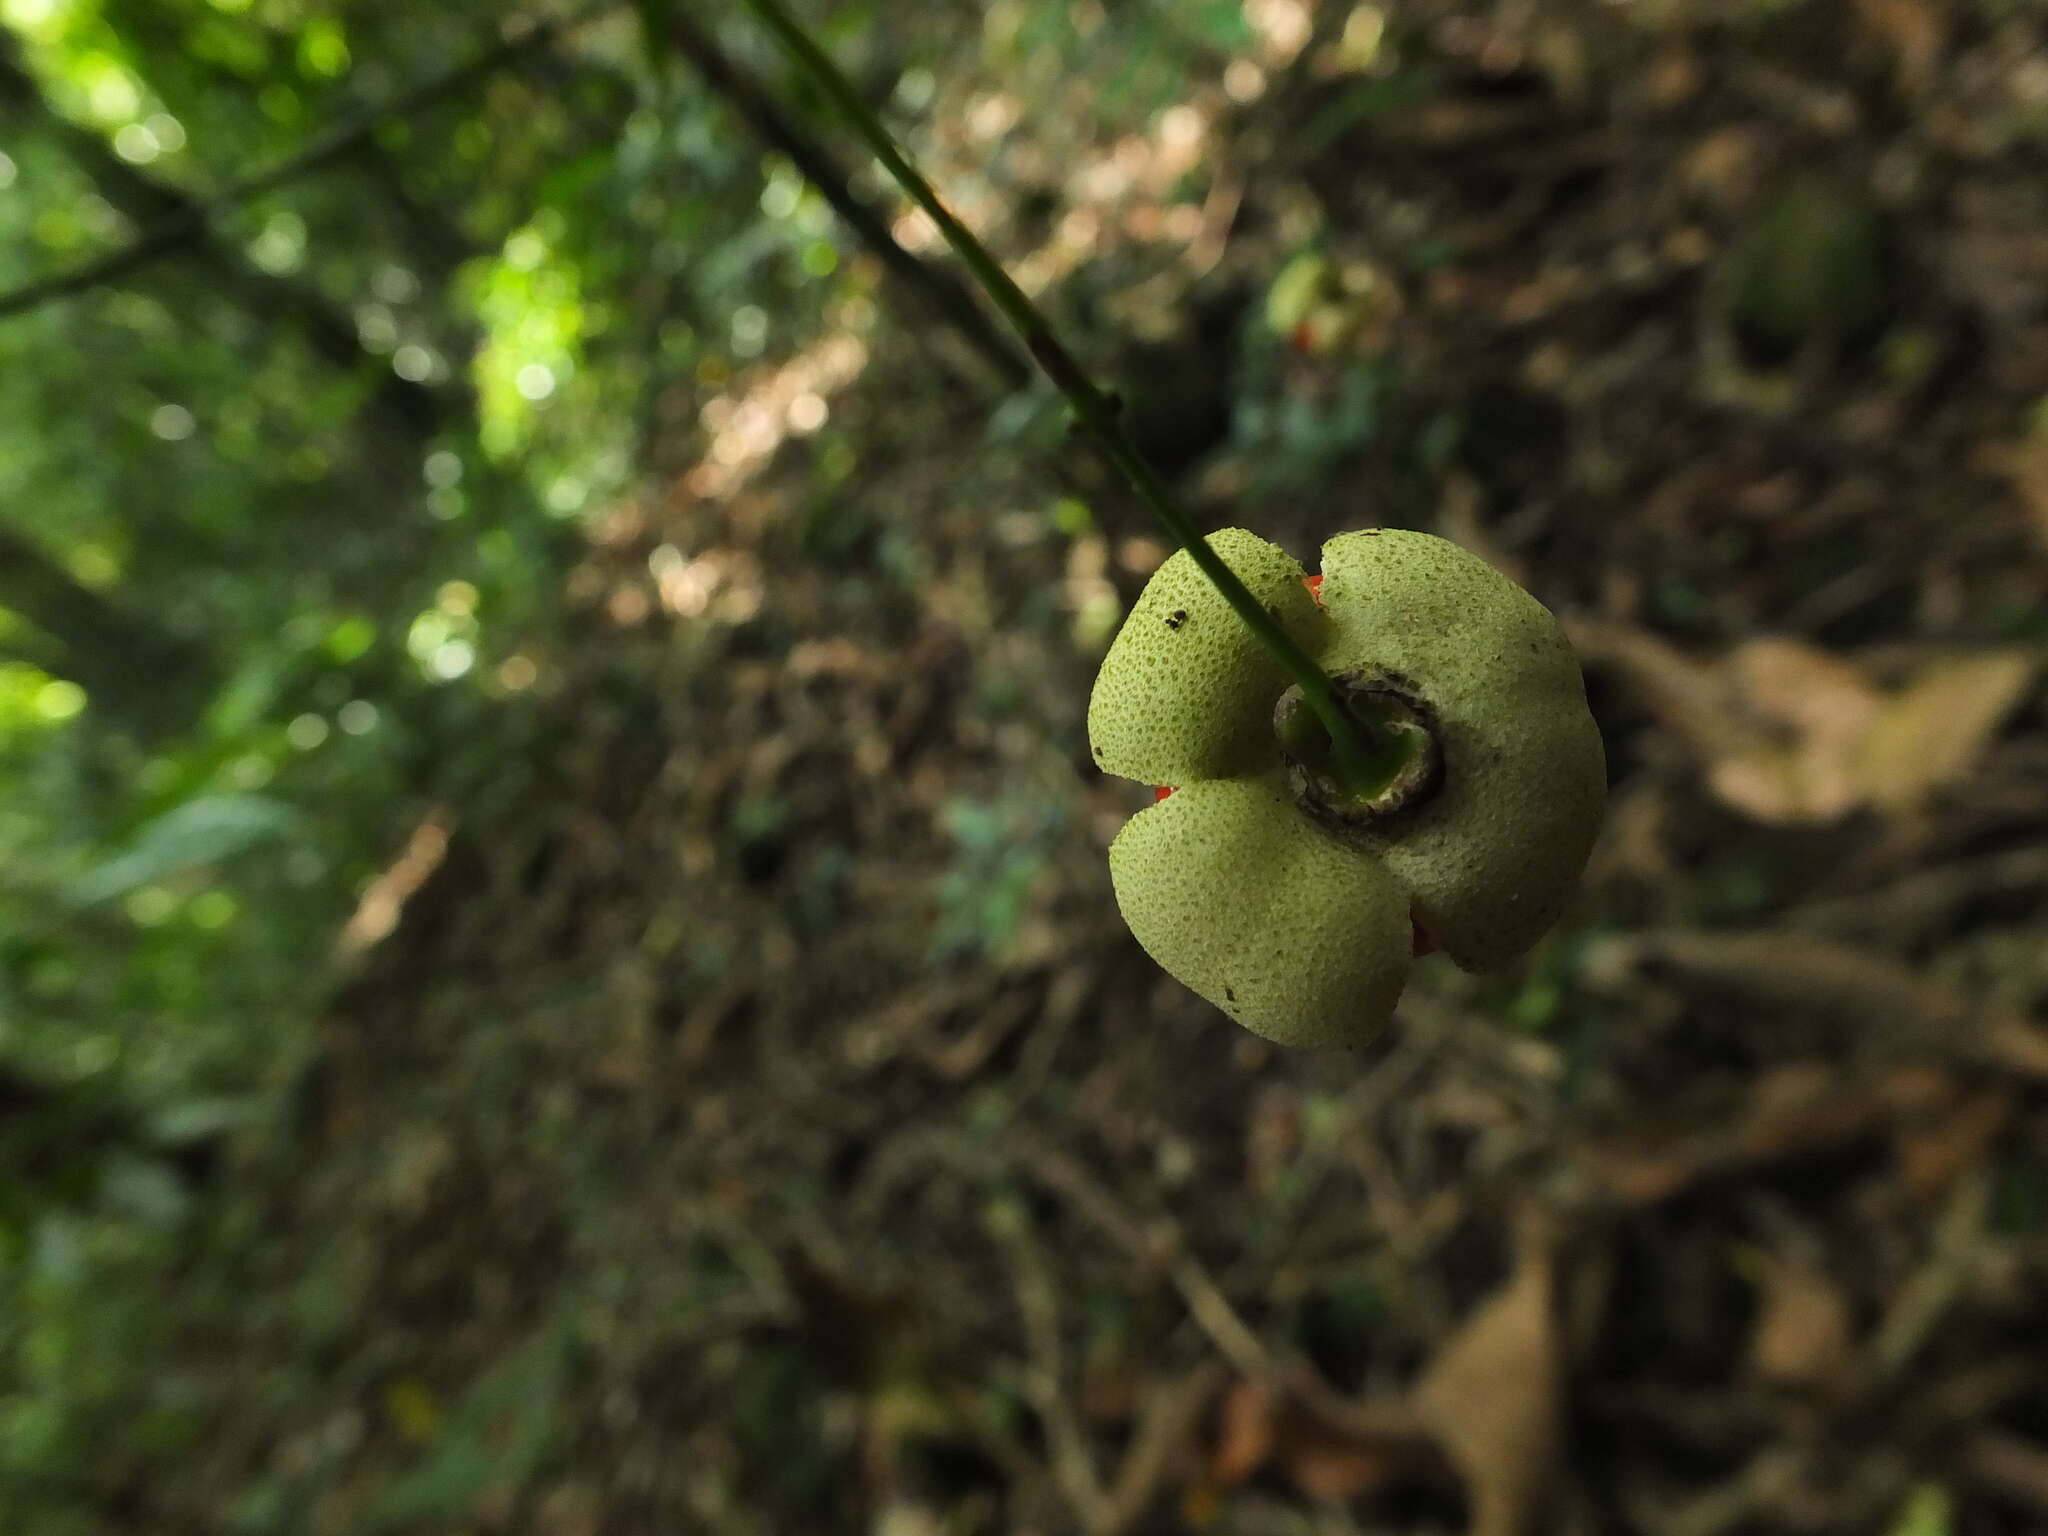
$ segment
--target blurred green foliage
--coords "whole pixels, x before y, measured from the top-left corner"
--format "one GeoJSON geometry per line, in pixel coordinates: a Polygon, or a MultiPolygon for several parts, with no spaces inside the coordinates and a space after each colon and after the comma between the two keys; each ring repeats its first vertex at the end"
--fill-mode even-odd
{"type": "MultiPolygon", "coordinates": [[[[93,1527],[92,1503],[197,1433],[204,1394],[195,1383],[158,1379],[140,1424],[127,1417],[174,1320],[158,1302],[177,1267],[234,1238],[235,1211],[212,1186],[223,1140],[284,1113],[308,1055],[333,933],[426,805],[486,792],[515,754],[525,694],[568,623],[556,596],[578,518],[629,483],[662,389],[795,342],[850,282],[824,206],[643,37],[629,8],[585,6],[545,28],[510,29],[496,0],[423,7],[232,0],[7,0],[0,17],[0,915],[0,1526],[55,1532],[93,1527]]],[[[376,1506],[387,1525],[452,1508],[479,1474],[520,1477],[456,1408],[436,1449],[376,1506]]],[[[254,1488],[241,1508],[246,1529],[282,1528],[292,1503],[254,1488]]],[[[538,1413],[547,1397],[523,1376],[502,1387],[538,1413]]],[[[728,44],[763,68],[769,56],[740,34],[728,44]]],[[[549,1343],[526,1370],[545,1378],[560,1352],[549,1343]]]]}
{"type": "Polygon", "coordinates": [[[1809,345],[1845,346],[1868,340],[1887,315],[1889,255],[1883,223],[1868,201],[1833,183],[1809,174],[1784,187],[1726,252],[1719,277],[1736,332],[1766,361],[1782,361],[1809,345]]]}
{"type": "MultiPolygon", "coordinates": [[[[560,592],[586,517],[631,491],[666,433],[665,398],[718,389],[752,360],[793,354],[848,299],[872,307],[876,279],[828,208],[671,47],[666,0],[528,6],[516,22],[498,0],[419,6],[334,0],[0,0],[0,982],[0,1528],[56,1533],[95,1529],[102,1501],[145,1480],[203,1431],[210,1387],[168,1369],[174,1328],[234,1299],[215,1257],[248,1245],[250,1220],[220,1171],[244,1134],[293,1135],[294,1093],[318,1060],[311,1024],[336,978],[334,935],[431,806],[490,804],[518,792],[538,699],[578,633],[560,592]]],[[[798,8],[861,85],[913,126],[957,50],[1049,98],[1081,52],[1113,63],[1088,96],[1105,124],[1138,123],[1175,99],[1191,58],[1246,42],[1237,0],[1110,7],[1084,39],[1059,7],[1000,2],[979,15],[815,0],[798,8]]],[[[567,1325],[550,1324],[450,1407],[407,1398],[423,1452],[370,1506],[377,1529],[450,1519],[492,1482],[524,1480],[547,1452],[550,1402],[574,1349],[567,1325]]],[[[958,801],[935,955],[997,952],[1016,935],[1056,824],[1028,803],[958,801]]],[[[855,461],[838,429],[822,433],[802,544],[822,561],[898,558],[900,538],[828,496],[855,461]]],[[[351,1315],[333,1261],[270,1307],[313,1348],[351,1315]]],[[[806,853],[793,886],[805,931],[829,929],[845,898],[851,855],[834,844],[806,853]]],[[[816,103],[736,14],[714,40],[802,118],[816,103]]],[[[307,1489],[257,1482],[233,1504],[237,1530],[294,1529],[307,1489]]],[[[762,800],[725,833],[740,861],[776,858],[788,806],[762,800]]],[[[1333,420],[1271,427],[1340,444],[1368,428],[1348,395],[1333,420]]],[[[1058,417],[1029,395],[1009,431],[1056,445],[1058,417]]]]}

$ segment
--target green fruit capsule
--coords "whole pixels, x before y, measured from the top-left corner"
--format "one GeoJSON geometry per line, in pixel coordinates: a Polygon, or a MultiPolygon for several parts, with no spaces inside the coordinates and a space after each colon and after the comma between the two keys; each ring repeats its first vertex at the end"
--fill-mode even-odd
{"type": "MultiPolygon", "coordinates": [[[[1184,550],[1170,556],[1153,575],[1118,634],[1094,685],[1087,722],[1095,763],[1109,773],[1154,784],[1177,785],[1254,770],[1272,756],[1271,712],[1287,680],[1277,664],[1184,550]]],[[[1210,547],[1297,640],[1312,652],[1325,640],[1325,626],[1298,562],[1276,546],[1242,529],[1225,529],[1207,536],[1210,547]]]]}
{"type": "Polygon", "coordinates": [[[1325,835],[1303,815],[1276,776],[1260,776],[1193,783],[1130,819],[1110,848],[1110,867],[1120,909],[1142,946],[1170,974],[1254,1032],[1283,1045],[1313,1048],[1355,1044],[1361,1023],[1391,1016],[1407,978],[1411,941],[1407,894],[1384,867],[1325,835]]]}
{"type": "Polygon", "coordinates": [[[1587,860],[1605,805],[1605,758],[1576,661],[1553,615],[1511,580],[1448,540],[1394,529],[1345,534],[1324,545],[1320,604],[1303,588],[1301,568],[1283,551],[1243,530],[1221,530],[1208,542],[1348,695],[1395,705],[1403,727],[1430,733],[1431,773],[1396,804],[1341,806],[1298,743],[1302,717],[1286,704],[1287,680],[1183,552],[1156,573],[1106,657],[1089,709],[1095,759],[1110,772],[1181,790],[1128,822],[1110,850],[1117,902],[1140,943],[1171,974],[1256,1033],[1289,1046],[1340,1046],[1366,1041],[1390,1018],[1407,978],[1411,922],[1465,969],[1495,969],[1527,951],[1561,916],[1587,860]]]}

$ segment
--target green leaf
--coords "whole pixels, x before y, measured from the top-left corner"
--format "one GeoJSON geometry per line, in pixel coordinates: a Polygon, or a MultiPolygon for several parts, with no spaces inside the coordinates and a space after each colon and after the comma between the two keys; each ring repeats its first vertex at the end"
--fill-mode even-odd
{"type": "Polygon", "coordinates": [[[125,850],[70,883],[63,895],[70,907],[81,908],[116,898],[140,887],[204,864],[214,863],[295,831],[299,818],[291,806],[254,793],[204,796],[179,806],[145,826],[125,850]]]}
{"type": "Polygon", "coordinates": [[[151,1139],[160,1146],[176,1147],[204,1141],[219,1134],[245,1129],[264,1123],[270,1117],[266,1100],[254,1095],[223,1095],[183,1100],[167,1105],[150,1116],[148,1128],[151,1139]]]}
{"type": "Polygon", "coordinates": [[[443,1522],[466,1513],[488,1490],[520,1491],[537,1472],[557,1442],[557,1413],[576,1341],[575,1327],[564,1316],[538,1330],[529,1340],[472,1383],[450,1411],[441,1437],[419,1462],[387,1483],[371,1502],[368,1527],[383,1530],[429,1520],[443,1522]]]}
{"type": "Polygon", "coordinates": [[[1193,32],[1210,47],[1226,51],[1236,51],[1249,47],[1257,38],[1238,0],[1205,0],[1193,9],[1189,20],[1193,32]]]}
{"type": "Polygon", "coordinates": [[[1918,1486],[1903,1506],[1890,1530],[1890,1536],[1951,1536],[1955,1528],[1954,1500],[1945,1488],[1938,1484],[1929,1483],[1918,1486]]]}
{"type": "Polygon", "coordinates": [[[668,39],[668,21],[670,0],[631,0],[640,23],[641,41],[649,70],[658,79],[666,77],[672,57],[668,39]]]}
{"type": "Polygon", "coordinates": [[[1411,69],[1381,78],[1369,79],[1347,89],[1319,110],[1300,134],[1296,149],[1307,154],[1320,153],[1363,123],[1379,117],[1400,112],[1432,97],[1439,89],[1438,76],[1426,69],[1411,69]]]}

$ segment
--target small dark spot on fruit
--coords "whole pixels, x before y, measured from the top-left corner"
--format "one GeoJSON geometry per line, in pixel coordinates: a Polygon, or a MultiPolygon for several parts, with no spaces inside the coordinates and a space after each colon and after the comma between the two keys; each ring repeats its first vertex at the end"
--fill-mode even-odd
{"type": "Polygon", "coordinates": [[[1231,1003],[1237,1002],[1234,989],[1226,985],[1225,992],[1226,1000],[1231,1003]]]}
{"type": "Polygon", "coordinates": [[[1187,611],[1183,609],[1177,609],[1164,620],[1169,630],[1177,631],[1185,622],[1188,616],[1187,611]]]}

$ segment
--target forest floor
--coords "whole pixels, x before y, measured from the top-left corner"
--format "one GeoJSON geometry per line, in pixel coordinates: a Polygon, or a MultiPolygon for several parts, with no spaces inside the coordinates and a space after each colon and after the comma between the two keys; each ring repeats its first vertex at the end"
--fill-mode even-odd
{"type": "Polygon", "coordinates": [[[2018,7],[1872,3],[1728,9],[1531,4],[1498,22],[1415,4],[1404,75],[1279,68],[1200,92],[1150,140],[1067,145],[1056,115],[1011,127],[1010,174],[1052,178],[1052,213],[984,220],[1006,258],[1055,281],[1082,258],[1121,274],[1082,340],[1210,523],[1244,523],[1304,556],[1338,530],[1384,522],[1443,532],[1513,573],[1563,617],[1581,651],[1611,760],[1612,812],[1573,916],[1513,974],[1477,979],[1425,962],[1387,1039],[1355,1054],[1294,1056],[1263,1046],[1155,970],[1117,918],[1102,850],[1147,791],[1093,772],[1081,722],[1110,624],[1165,549],[1028,398],[1009,405],[891,289],[816,348],[683,402],[656,488],[600,520],[568,590],[583,629],[524,728],[528,789],[497,810],[451,805],[401,840],[335,1007],[299,1140],[238,1145],[229,1176],[264,1189],[266,1243],[246,1243],[190,1354],[237,1382],[236,1404],[178,1477],[132,1495],[135,1531],[304,1514],[307,1529],[640,1532],[1879,1532],[2000,1536],[2048,1528],[2048,703],[2037,682],[2048,608],[2048,61],[2018,7]],[[1310,240],[1351,278],[1319,333],[1266,334],[1266,289],[1310,240]],[[1210,192],[1176,203],[1192,142],[1210,192]]]}

